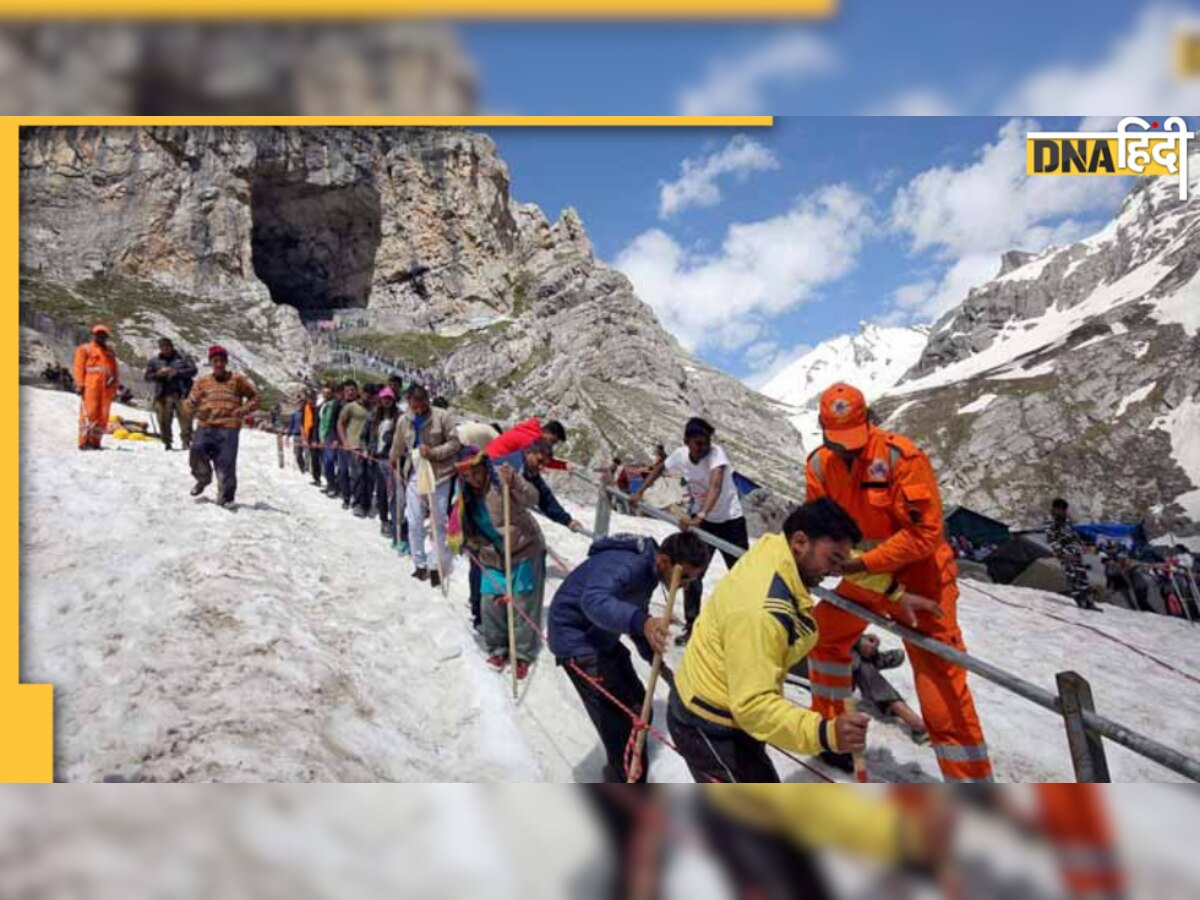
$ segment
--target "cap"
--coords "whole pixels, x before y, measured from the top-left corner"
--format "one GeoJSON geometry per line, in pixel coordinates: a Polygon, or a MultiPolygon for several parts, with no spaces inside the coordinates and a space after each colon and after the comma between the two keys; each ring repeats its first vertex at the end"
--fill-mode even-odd
{"type": "Polygon", "coordinates": [[[827,389],[821,397],[820,410],[820,423],[824,431],[824,442],[836,444],[849,450],[861,449],[867,443],[869,432],[867,401],[861,391],[847,383],[838,383],[827,389]]]}
{"type": "Polygon", "coordinates": [[[105,324],[95,324],[91,330],[92,335],[102,333],[111,336],[111,331],[105,324]]]}
{"type": "Polygon", "coordinates": [[[389,387],[385,387],[379,392],[378,396],[380,399],[389,398],[395,399],[396,397],[395,392],[389,387]]]}
{"type": "Polygon", "coordinates": [[[207,355],[210,360],[216,356],[222,356],[228,359],[228,351],[220,345],[214,344],[209,347],[207,355]]]}
{"type": "Polygon", "coordinates": [[[456,469],[460,472],[464,472],[487,460],[487,454],[474,445],[467,445],[460,448],[455,458],[456,469]]]}

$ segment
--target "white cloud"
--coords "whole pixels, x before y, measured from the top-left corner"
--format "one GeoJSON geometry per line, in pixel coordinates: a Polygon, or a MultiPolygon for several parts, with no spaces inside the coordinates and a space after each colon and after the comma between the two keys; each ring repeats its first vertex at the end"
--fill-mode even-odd
{"type": "Polygon", "coordinates": [[[957,116],[963,114],[959,106],[947,96],[938,90],[929,88],[917,88],[903,91],[878,105],[869,107],[863,114],[873,116],[957,116]]]}
{"type": "Polygon", "coordinates": [[[686,208],[716,206],[721,200],[721,192],[716,180],[725,175],[732,175],[740,181],[748,178],[751,173],[779,169],[779,161],[769,149],[744,135],[737,135],[721,150],[701,159],[686,159],[682,162],[680,177],[674,181],[661,183],[659,216],[664,219],[686,208]]]}
{"type": "Polygon", "coordinates": [[[793,362],[812,351],[813,347],[807,344],[798,344],[784,348],[774,341],[768,340],[753,344],[744,351],[742,361],[750,373],[742,380],[751,388],[759,390],[793,362]]]}
{"type": "Polygon", "coordinates": [[[1045,116],[1056,115],[1116,117],[1141,114],[1186,115],[1200,108],[1200,80],[1176,78],[1173,68],[1174,41],[1181,28],[1200,26],[1200,17],[1194,12],[1170,5],[1160,4],[1144,9],[1131,30],[1117,39],[1102,59],[1091,65],[1056,65],[1035,73],[1025,79],[997,105],[997,113],[1004,115],[1045,116]]]}
{"type": "Polygon", "coordinates": [[[1128,186],[1123,178],[1033,178],[1025,174],[1025,134],[1039,127],[1035,121],[1013,119],[1002,126],[995,141],[982,148],[974,162],[962,167],[939,166],[920,173],[896,192],[891,211],[892,227],[910,236],[914,254],[932,249],[947,266],[936,285],[927,280],[903,286],[894,295],[885,321],[922,321],[936,317],[963,300],[970,288],[997,276],[1001,254],[1012,247],[1037,252],[1051,245],[1074,241],[1088,232],[1087,214],[1104,210],[1117,202],[1128,186]]]}
{"type": "Polygon", "coordinates": [[[749,223],[735,223],[728,228],[720,250],[710,254],[687,250],[662,229],[652,229],[636,237],[618,256],[614,265],[630,277],[639,296],[653,307],[664,325],[690,350],[711,346],[733,350],[751,343],[762,334],[767,319],[815,298],[820,288],[848,274],[856,266],[859,252],[873,225],[868,197],[844,185],[833,185],[801,199],[785,214],[749,223]]]}
{"type": "Polygon", "coordinates": [[[790,31],[776,35],[736,56],[718,59],[710,63],[704,78],[700,83],[686,88],[679,94],[677,112],[683,115],[749,115],[762,113],[768,106],[766,94],[769,89],[783,84],[792,85],[808,77],[829,73],[837,68],[837,55],[825,41],[808,32],[790,31]]]}

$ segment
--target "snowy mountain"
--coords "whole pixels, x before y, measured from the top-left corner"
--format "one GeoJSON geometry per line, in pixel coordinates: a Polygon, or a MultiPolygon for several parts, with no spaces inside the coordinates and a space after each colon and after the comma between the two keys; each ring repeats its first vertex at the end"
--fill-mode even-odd
{"type": "MultiPolygon", "coordinates": [[[[156,445],[105,439],[106,453],[82,454],[75,450],[77,399],[67,393],[21,388],[21,415],[39,426],[21,431],[22,680],[55,685],[57,780],[96,782],[108,776],[169,782],[599,781],[602,757],[597,737],[567,677],[544,653],[514,705],[506,678],[488,670],[470,623],[466,567],[458,566],[450,580],[450,599],[407,576],[411,564],[380,539],[375,521],[352,519],[291,467],[279,469],[273,435],[243,432],[236,513],[190,497],[187,458],[156,445]]],[[[1193,756],[1200,755],[1200,631],[1179,620],[1108,607],[1101,622],[1063,597],[1031,590],[963,582],[959,613],[968,646],[978,655],[1049,689],[1067,662],[1091,681],[1098,710],[1193,756]],[[1150,665],[1146,653],[1170,665],[1150,665]]],[[[1069,781],[1070,761],[1060,719],[977,677],[971,681],[998,773],[1004,781],[1069,781]]],[[[882,721],[872,726],[868,763],[881,781],[924,781],[939,777],[933,750],[915,746],[901,729],[882,721]]],[[[1178,781],[1177,776],[1110,744],[1109,758],[1114,781],[1178,781]]],[[[586,556],[588,538],[543,522],[548,545],[571,566],[586,556]]],[[[657,781],[690,781],[680,758],[655,742],[651,776],[657,781]]],[[[614,514],[613,530],[664,536],[668,525],[614,514]]],[[[774,755],[784,780],[814,781],[814,776],[781,755],[774,755]]],[[[914,697],[912,673],[907,665],[888,674],[903,695],[914,697]]],[[[710,590],[726,571],[718,561],[707,576],[710,590]]],[[[549,604],[561,580],[554,567],[546,590],[549,604]]],[[[590,523],[593,510],[571,504],[575,517],[590,523]]],[[[806,691],[789,686],[791,700],[807,705],[806,691]]],[[[665,691],[661,692],[655,720],[665,721],[665,691]]],[[[117,408],[122,416],[144,416],[144,411],[117,408]]]]}
{"type": "Polygon", "coordinates": [[[817,407],[820,395],[827,387],[839,381],[846,381],[861,389],[871,402],[896,384],[920,358],[928,343],[929,329],[923,325],[912,327],[883,327],[863,321],[857,334],[840,336],[822,343],[787,366],[760,389],[762,394],[799,409],[790,419],[801,433],[806,451],[811,451],[820,440],[820,429],[817,420],[817,407]]]}
{"type": "Polygon", "coordinates": [[[949,503],[961,503],[1019,525],[1042,520],[1051,496],[1068,496],[1080,518],[1146,522],[1152,532],[1200,532],[1200,155],[1192,156],[1190,200],[1179,201],[1177,181],[1166,177],[1139,180],[1107,227],[1082,241],[1036,254],[1007,253],[999,277],[979,287],[934,325],[927,347],[907,377],[876,404],[887,426],[912,435],[932,453],[949,503]]]}

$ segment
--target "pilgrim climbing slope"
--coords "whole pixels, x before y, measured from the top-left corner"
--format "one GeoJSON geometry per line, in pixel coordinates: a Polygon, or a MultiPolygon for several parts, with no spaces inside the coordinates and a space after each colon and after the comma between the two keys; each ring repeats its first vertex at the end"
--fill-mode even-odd
{"type": "MultiPolygon", "coordinates": [[[[449,598],[408,576],[412,566],[379,537],[375,522],[351,519],[292,468],[279,469],[274,436],[248,431],[243,436],[236,513],[190,497],[186,455],[164,452],[158,442],[122,442],[106,436],[104,453],[81,454],[75,449],[76,397],[22,387],[22,680],[56,685],[58,780],[80,782],[116,777],[160,781],[598,781],[603,759],[595,734],[568,680],[545,653],[514,704],[507,679],[488,670],[469,620],[465,566],[454,571],[449,598]]],[[[1092,682],[1099,711],[1194,756],[1200,756],[1200,629],[1181,621],[1108,607],[1099,620],[1053,594],[964,581],[960,614],[969,647],[980,656],[1049,688],[1057,671],[1075,668],[1092,682]]],[[[972,680],[998,775],[1010,781],[1071,781],[1064,729],[1057,718],[979,679],[972,680]]],[[[874,780],[917,781],[936,779],[936,759],[893,725],[874,724],[867,758],[874,780]]],[[[1174,774],[1110,744],[1113,781],[1178,781],[1174,774]]],[[[548,543],[569,566],[585,557],[588,539],[543,521],[548,543]]],[[[680,758],[652,739],[652,780],[690,781],[680,758]]],[[[670,530],[658,523],[615,515],[613,529],[662,536],[670,530]]],[[[782,776],[795,782],[821,779],[791,759],[775,755],[782,776]]],[[[914,698],[910,670],[894,670],[896,687],[914,698]]],[[[793,701],[808,704],[804,688],[788,686],[793,701]]],[[[562,578],[555,564],[547,590],[551,596],[562,578]]],[[[709,573],[709,588],[725,571],[717,561],[709,573]]],[[[657,703],[657,721],[664,721],[665,685],[657,703]]],[[[589,522],[591,509],[572,507],[576,517],[589,522]]]]}

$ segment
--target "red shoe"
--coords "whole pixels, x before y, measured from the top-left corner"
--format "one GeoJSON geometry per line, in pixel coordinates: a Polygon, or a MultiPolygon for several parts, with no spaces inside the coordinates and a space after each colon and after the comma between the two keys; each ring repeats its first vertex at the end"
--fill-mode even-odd
{"type": "Polygon", "coordinates": [[[528,661],[518,660],[516,668],[516,675],[518,681],[524,680],[528,675],[531,667],[531,665],[528,661]]]}
{"type": "Polygon", "coordinates": [[[495,654],[487,658],[487,665],[496,671],[501,672],[503,671],[507,663],[507,656],[502,654],[495,654]]]}

